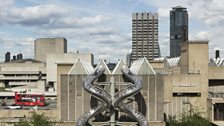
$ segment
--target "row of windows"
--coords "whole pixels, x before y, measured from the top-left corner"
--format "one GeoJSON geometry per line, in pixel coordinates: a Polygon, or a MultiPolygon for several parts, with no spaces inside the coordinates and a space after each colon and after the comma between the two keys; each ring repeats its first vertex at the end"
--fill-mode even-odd
{"type": "Polygon", "coordinates": [[[144,27],[153,26],[158,26],[158,24],[156,23],[139,23],[135,24],[137,23],[132,23],[132,27],[136,26],[134,27],[139,27],[146,26],[144,27]]]}
{"type": "Polygon", "coordinates": [[[145,41],[143,42],[144,41],[140,42],[132,42],[132,45],[137,45],[135,44],[141,45],[145,44],[146,45],[153,45],[154,44],[155,45],[159,43],[157,42],[151,42],[153,41],[149,42],[145,41]]]}
{"type": "Polygon", "coordinates": [[[158,36],[149,36],[145,37],[141,36],[133,36],[132,39],[134,41],[139,41],[137,40],[142,41],[148,41],[158,39],[158,36]]]}
{"type": "Polygon", "coordinates": [[[134,24],[139,23],[158,23],[158,20],[133,20],[135,21],[132,20],[133,25],[134,24]]]}
{"type": "Polygon", "coordinates": [[[132,38],[135,39],[147,39],[145,40],[152,38],[158,38],[158,35],[154,34],[156,35],[149,34],[151,35],[147,35],[143,34],[145,35],[141,34],[142,35],[137,34],[139,35],[132,35],[132,38]]]}
{"type": "Polygon", "coordinates": [[[147,28],[143,29],[139,28],[140,29],[132,29],[132,31],[134,31],[138,32],[136,31],[140,32],[145,31],[145,32],[149,31],[154,32],[152,31],[156,32],[157,31],[158,33],[158,28],[147,28]]]}
{"type": "Polygon", "coordinates": [[[155,55],[153,56],[158,55],[160,54],[156,52],[152,53],[154,52],[144,53],[144,54],[139,52],[138,54],[132,54],[133,58],[135,56],[139,56],[143,55],[148,56],[152,56],[155,55]]]}
{"type": "Polygon", "coordinates": [[[149,48],[150,49],[154,49],[152,48],[158,49],[158,45],[153,45],[155,46],[151,45],[148,45],[144,46],[140,45],[138,46],[132,46],[133,51],[134,50],[138,49],[142,50],[144,48],[145,49],[149,48]]]}
{"type": "Polygon", "coordinates": [[[150,47],[152,48],[143,48],[145,49],[139,48],[141,49],[136,50],[136,48],[132,48],[133,52],[148,52],[150,50],[158,50],[160,49],[156,48],[150,47]]]}
{"type": "Polygon", "coordinates": [[[132,53],[132,56],[143,55],[154,55],[152,54],[156,55],[159,55],[158,51],[153,51],[155,52],[152,51],[148,52],[150,51],[146,52],[142,52],[132,53]]]}
{"type": "Polygon", "coordinates": [[[147,19],[132,19],[132,21],[137,21],[141,20],[145,21],[152,20],[159,20],[156,18],[149,18],[147,19]]]}
{"type": "Polygon", "coordinates": [[[153,46],[153,44],[149,44],[149,45],[146,44],[142,45],[144,44],[140,45],[141,44],[135,45],[133,43],[132,48],[134,49],[138,47],[139,48],[148,48],[149,46],[149,48],[154,46],[154,49],[157,45],[158,47],[158,44],[154,44],[153,46]]]}
{"type": "Polygon", "coordinates": [[[131,36],[133,37],[131,38],[137,39],[135,38],[139,38],[140,40],[140,38],[144,39],[151,38],[158,38],[158,35],[154,34],[153,36],[153,34],[149,34],[145,35],[146,34],[136,34],[138,35],[135,34],[131,36]]]}
{"type": "Polygon", "coordinates": [[[151,45],[142,45],[144,46],[140,45],[138,46],[132,46],[133,51],[134,50],[138,49],[137,48],[141,50],[144,49],[151,49],[156,48],[154,49],[158,48],[158,45],[153,45],[155,46],[151,45]]]}
{"type": "Polygon", "coordinates": [[[158,41],[154,41],[156,40],[152,41],[154,40],[148,41],[140,41],[132,40],[132,44],[158,44],[158,41]]]}
{"type": "Polygon", "coordinates": [[[133,41],[132,44],[134,45],[138,44],[139,45],[146,44],[153,45],[154,44],[155,45],[159,43],[156,41],[152,42],[154,41],[137,41],[139,42],[133,41]]]}
{"type": "Polygon", "coordinates": [[[158,20],[132,20],[132,23],[136,23],[145,22],[157,22],[158,24],[158,20]]]}
{"type": "Polygon", "coordinates": [[[133,31],[132,34],[135,35],[151,35],[158,34],[158,31],[155,31],[153,32],[154,31],[148,32],[143,31],[145,32],[142,31],[138,32],[137,31],[133,31]]]}
{"type": "Polygon", "coordinates": [[[152,31],[156,32],[157,31],[158,33],[158,29],[154,28],[149,28],[141,29],[137,28],[139,29],[132,29],[132,31],[136,31],[145,32],[154,32],[152,31]]]}
{"type": "Polygon", "coordinates": [[[157,25],[158,27],[158,23],[132,23],[132,27],[135,26],[152,26],[155,25],[153,26],[157,25]]]}
{"type": "Polygon", "coordinates": [[[132,53],[136,55],[139,54],[146,54],[146,55],[155,53],[156,55],[158,52],[158,50],[153,50],[155,51],[151,50],[147,50],[149,51],[138,51],[138,53],[134,53],[134,52],[132,53]]]}
{"type": "Polygon", "coordinates": [[[158,27],[154,26],[156,27],[137,27],[139,28],[133,27],[132,29],[133,31],[140,30],[158,30],[158,27]]]}
{"type": "Polygon", "coordinates": [[[153,46],[155,47],[151,46],[146,46],[143,48],[139,47],[141,48],[132,48],[133,51],[141,51],[144,50],[142,51],[153,50],[158,50],[158,46],[153,46]]]}
{"type": "Polygon", "coordinates": [[[154,43],[152,42],[157,43],[158,41],[158,39],[149,39],[148,41],[146,40],[142,40],[132,39],[132,43],[134,44],[135,43],[154,43]]]}
{"type": "Polygon", "coordinates": [[[141,33],[132,33],[132,37],[137,37],[135,36],[140,37],[141,37],[145,38],[149,36],[154,36],[158,35],[158,32],[153,32],[155,33],[149,32],[143,32],[141,33]]]}
{"type": "Polygon", "coordinates": [[[147,31],[145,32],[149,31],[154,32],[152,31],[156,32],[157,31],[158,33],[158,28],[147,28],[141,29],[143,28],[140,28],[136,29],[132,29],[132,32],[135,32],[140,31],[138,32],[147,31]]]}
{"type": "Polygon", "coordinates": [[[158,27],[158,23],[132,23],[132,26],[152,26],[155,25],[153,26],[157,25],[158,27]]]}
{"type": "Polygon", "coordinates": [[[140,33],[142,32],[134,33],[133,31],[132,35],[133,37],[139,35],[137,36],[142,36],[147,37],[151,35],[151,36],[154,35],[158,35],[158,32],[153,32],[155,33],[151,32],[144,32],[140,33]]]}

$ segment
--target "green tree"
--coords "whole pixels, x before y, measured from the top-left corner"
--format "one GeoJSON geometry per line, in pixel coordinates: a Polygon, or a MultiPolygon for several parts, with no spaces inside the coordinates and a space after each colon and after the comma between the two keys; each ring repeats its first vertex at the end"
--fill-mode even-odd
{"type": "Polygon", "coordinates": [[[55,124],[49,120],[44,114],[38,114],[34,112],[32,115],[32,116],[29,120],[25,117],[19,120],[19,122],[14,125],[16,126],[52,126],[55,124]]]}
{"type": "Polygon", "coordinates": [[[18,123],[15,124],[15,126],[31,126],[30,123],[25,119],[27,118],[21,118],[18,123]]]}
{"type": "Polygon", "coordinates": [[[30,122],[32,126],[52,126],[52,122],[50,122],[48,118],[45,116],[43,115],[45,114],[41,114],[33,113],[32,118],[31,116],[31,121],[30,122]]]}

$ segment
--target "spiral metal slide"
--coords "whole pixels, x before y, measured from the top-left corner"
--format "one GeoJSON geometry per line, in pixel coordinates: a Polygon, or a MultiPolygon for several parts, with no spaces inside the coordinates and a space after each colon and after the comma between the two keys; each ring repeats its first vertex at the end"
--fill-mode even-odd
{"type": "Polygon", "coordinates": [[[123,74],[132,81],[133,84],[130,84],[125,87],[121,90],[115,95],[114,108],[117,108],[131,116],[137,120],[140,126],[148,126],[148,124],[143,114],[135,110],[131,107],[125,104],[123,101],[129,97],[138,93],[142,88],[143,82],[141,78],[133,73],[127,68],[123,68],[122,71],[123,74]]]}
{"type": "Polygon", "coordinates": [[[94,108],[93,108],[88,112],[81,116],[77,121],[76,126],[86,126],[90,123],[88,123],[89,119],[106,110],[110,108],[112,102],[111,97],[111,95],[105,91],[105,90],[101,88],[96,85],[93,85],[93,81],[100,77],[104,72],[106,70],[100,67],[96,69],[93,74],[90,74],[86,76],[83,82],[83,88],[92,95],[97,98],[100,102],[100,104],[94,108]]]}

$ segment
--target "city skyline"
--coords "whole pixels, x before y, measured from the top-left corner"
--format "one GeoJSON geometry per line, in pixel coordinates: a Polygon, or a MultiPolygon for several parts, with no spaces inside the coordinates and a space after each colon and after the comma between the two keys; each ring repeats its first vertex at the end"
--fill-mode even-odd
{"type": "Polygon", "coordinates": [[[221,24],[224,20],[222,12],[223,12],[224,1],[220,0],[213,0],[209,1],[199,0],[196,1],[190,0],[179,1],[175,0],[164,0],[156,1],[151,0],[145,1],[141,0],[137,1],[132,0],[122,1],[117,0],[79,1],[68,0],[65,2],[58,0],[36,0],[31,2],[27,0],[22,0],[18,1],[14,0],[6,0],[0,4],[0,19],[1,17],[0,26],[1,24],[0,33],[1,37],[0,40],[1,46],[0,57],[0,61],[4,61],[5,52],[10,51],[12,56],[14,54],[23,53],[24,58],[33,58],[34,50],[33,46],[35,38],[58,37],[65,37],[68,41],[68,52],[75,52],[77,51],[85,53],[93,53],[95,60],[102,58],[106,59],[108,61],[115,62],[119,59],[125,59],[126,54],[131,51],[131,24],[132,22],[131,17],[132,13],[139,12],[159,12],[159,42],[162,56],[169,56],[169,12],[173,6],[182,6],[187,8],[189,15],[189,40],[202,39],[206,39],[210,40],[209,55],[214,58],[215,49],[220,49],[221,57],[224,55],[223,51],[224,47],[221,40],[224,40],[223,33],[223,26],[221,24]]]}

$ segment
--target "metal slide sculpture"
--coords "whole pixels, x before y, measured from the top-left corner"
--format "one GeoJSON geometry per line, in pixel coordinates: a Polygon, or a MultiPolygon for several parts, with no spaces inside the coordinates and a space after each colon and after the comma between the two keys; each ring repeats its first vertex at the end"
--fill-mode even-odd
{"type": "Polygon", "coordinates": [[[123,68],[122,71],[123,74],[129,79],[130,79],[133,84],[130,84],[125,87],[116,94],[115,97],[114,108],[117,108],[131,116],[137,120],[140,126],[148,126],[148,124],[143,114],[135,110],[131,107],[125,104],[123,101],[127,98],[131,96],[135,95],[140,92],[140,91],[142,88],[143,82],[141,78],[133,73],[127,68],[123,68]]]}
{"type": "Polygon", "coordinates": [[[111,95],[105,91],[105,90],[100,87],[96,86],[98,85],[93,85],[93,81],[100,77],[104,72],[106,70],[99,67],[100,68],[96,69],[94,73],[87,76],[84,80],[83,86],[85,90],[95,97],[100,101],[100,104],[96,107],[92,109],[79,118],[76,124],[76,126],[87,126],[88,124],[89,119],[106,110],[109,109],[115,108],[116,109],[124,112],[131,116],[136,120],[138,121],[139,126],[148,126],[147,122],[145,119],[144,115],[125,104],[124,100],[131,96],[135,95],[140,92],[140,91],[142,88],[143,82],[141,78],[133,73],[127,68],[123,68],[122,71],[122,72],[127,78],[131,80],[132,83],[131,83],[115,94],[114,98],[113,106],[115,107],[110,107],[112,104],[112,102],[111,95]]]}
{"type": "Polygon", "coordinates": [[[112,102],[111,97],[112,96],[103,89],[96,85],[93,85],[93,81],[100,77],[104,72],[106,70],[100,67],[97,69],[96,69],[94,73],[86,76],[84,80],[83,86],[85,90],[95,97],[100,101],[100,104],[96,107],[92,109],[88,112],[81,116],[78,120],[76,124],[76,126],[87,126],[88,124],[89,119],[106,110],[110,108],[112,102]]]}

